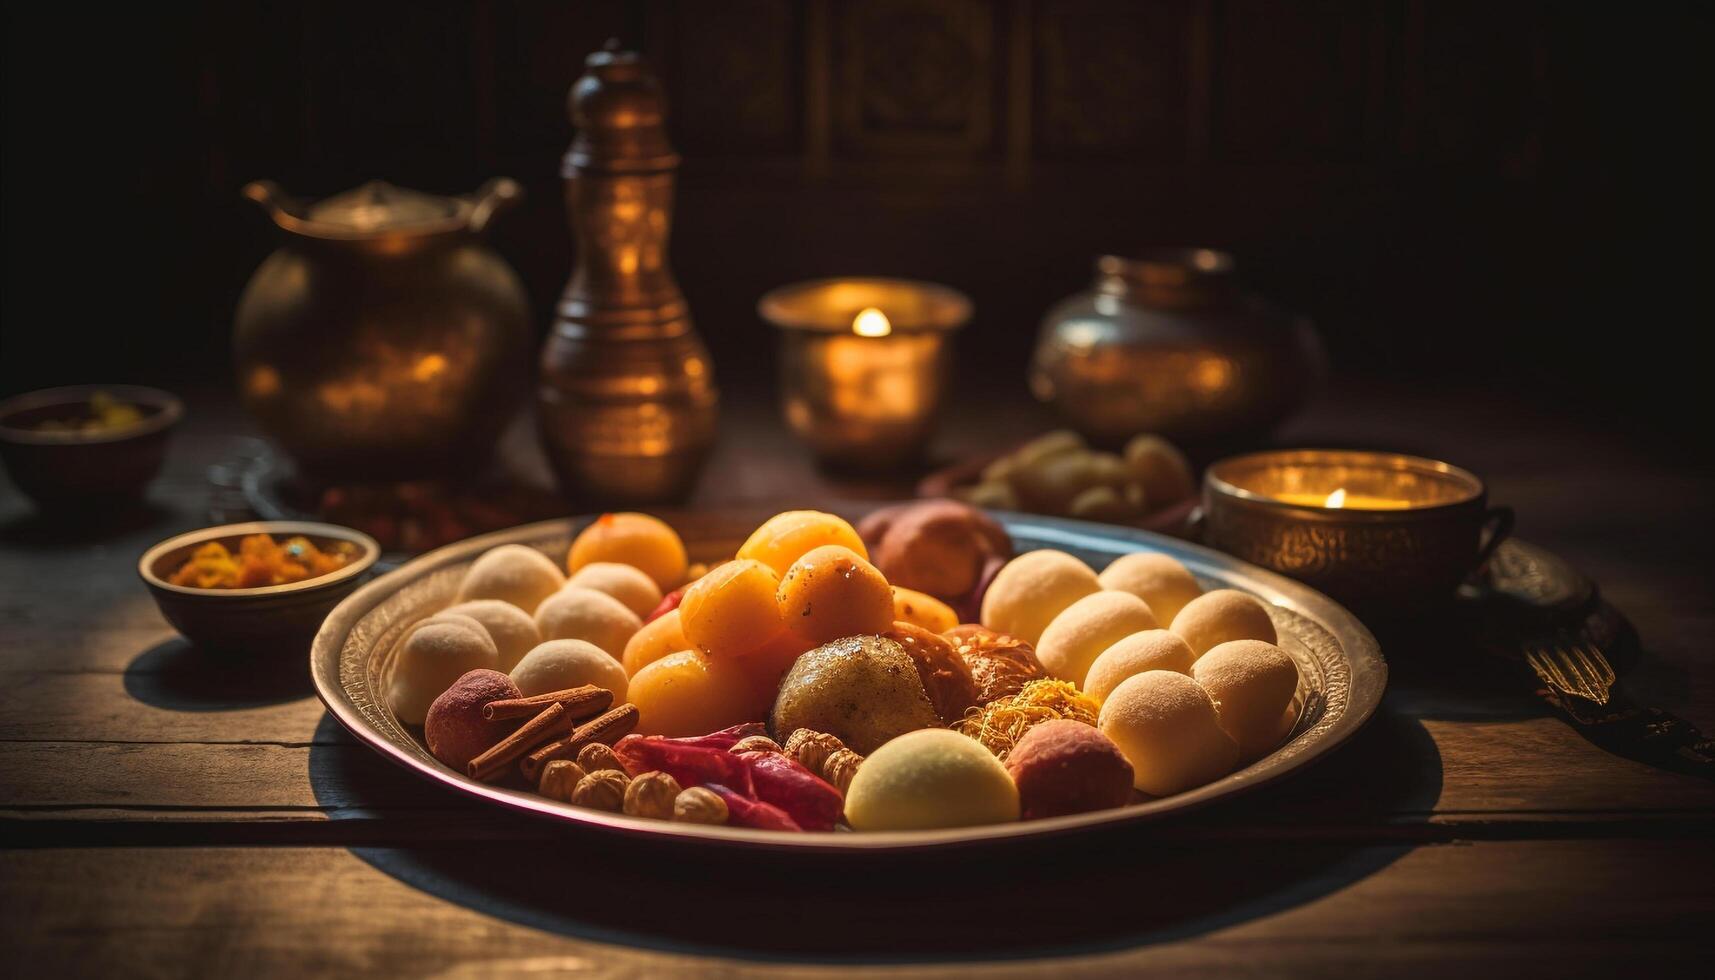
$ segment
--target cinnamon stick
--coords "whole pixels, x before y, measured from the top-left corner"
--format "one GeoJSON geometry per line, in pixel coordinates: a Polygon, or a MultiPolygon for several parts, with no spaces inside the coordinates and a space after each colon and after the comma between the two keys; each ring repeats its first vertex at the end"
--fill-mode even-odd
{"type": "Polygon", "coordinates": [[[568,731],[575,722],[569,715],[563,704],[556,702],[538,714],[514,732],[467,764],[467,774],[474,779],[486,782],[501,774],[514,762],[533,748],[568,731]]]}
{"type": "Polygon", "coordinates": [[[572,718],[579,720],[593,716],[608,708],[612,702],[612,692],[594,685],[584,685],[579,687],[514,699],[493,700],[482,707],[482,717],[489,721],[533,717],[556,703],[562,704],[572,718]]]}
{"type": "Polygon", "coordinates": [[[523,758],[521,765],[524,776],[531,780],[537,779],[541,769],[550,761],[575,757],[584,746],[596,742],[611,744],[631,731],[639,721],[639,710],[634,704],[626,703],[611,709],[594,719],[578,727],[568,736],[541,746],[523,758]]]}

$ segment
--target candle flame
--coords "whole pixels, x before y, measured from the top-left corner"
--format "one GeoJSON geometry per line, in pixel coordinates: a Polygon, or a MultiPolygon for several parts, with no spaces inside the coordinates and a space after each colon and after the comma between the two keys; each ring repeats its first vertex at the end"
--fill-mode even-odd
{"type": "Polygon", "coordinates": [[[1337,489],[1329,494],[1324,502],[1324,506],[1328,508],[1343,508],[1346,502],[1347,494],[1343,487],[1337,489]]]}
{"type": "Polygon", "coordinates": [[[884,337],[889,335],[892,331],[891,323],[885,314],[877,308],[872,307],[861,310],[854,319],[852,325],[852,332],[862,337],[884,337]]]}

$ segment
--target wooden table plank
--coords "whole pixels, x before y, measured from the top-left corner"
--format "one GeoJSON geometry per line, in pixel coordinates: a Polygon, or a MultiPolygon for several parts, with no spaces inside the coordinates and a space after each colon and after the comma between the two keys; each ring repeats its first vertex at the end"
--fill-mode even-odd
{"type": "Polygon", "coordinates": [[[823,976],[844,975],[1029,977],[1139,974],[1160,976],[1257,975],[1444,977],[1476,970],[1486,975],[1591,976],[1692,968],[1715,953],[1715,936],[1701,927],[1715,910],[1712,849],[1675,842],[1522,842],[1406,848],[1332,846],[1190,848],[1120,859],[1114,868],[1054,866],[966,871],[969,888],[926,888],[905,869],[818,882],[811,906],[787,915],[779,904],[791,869],[738,874],[736,867],[631,867],[634,854],[520,854],[513,845],[486,845],[458,852],[309,848],[73,849],[0,852],[0,890],[10,898],[0,919],[0,970],[7,973],[265,976],[371,973],[460,977],[570,972],[603,978],[685,971],[728,976],[823,976]],[[723,874],[722,903],[672,888],[674,879],[699,873],[723,874]],[[632,871],[635,887],[614,892],[599,883],[632,871]]]}

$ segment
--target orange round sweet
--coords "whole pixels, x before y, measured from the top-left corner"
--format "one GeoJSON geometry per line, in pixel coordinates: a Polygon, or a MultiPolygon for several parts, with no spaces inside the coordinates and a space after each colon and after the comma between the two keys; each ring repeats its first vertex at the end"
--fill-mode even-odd
{"type": "Polygon", "coordinates": [[[717,566],[686,589],[678,610],[684,635],[692,646],[717,659],[744,657],[775,638],[785,630],[776,597],[779,581],[772,569],[758,560],[740,559],[717,566]]]}
{"type": "Polygon", "coordinates": [[[861,538],[851,524],[835,515],[816,511],[803,510],[782,512],[771,518],[756,529],[737,552],[737,558],[758,560],[772,568],[777,575],[784,576],[793,563],[813,549],[828,545],[836,545],[848,549],[867,561],[868,553],[861,538]]]}
{"type": "Polygon", "coordinates": [[[835,545],[827,545],[811,549],[794,562],[780,581],[778,595],[780,616],[797,636],[811,646],[854,635],[883,633],[894,623],[894,600],[891,587],[881,573],[863,557],[850,549],[835,545]]]}
{"type": "Polygon", "coordinates": [[[627,643],[623,651],[621,661],[628,674],[634,675],[645,666],[670,654],[690,649],[691,645],[683,633],[680,610],[675,609],[645,624],[627,643]]]}
{"type": "Polygon", "coordinates": [[[598,562],[610,562],[634,566],[649,576],[663,593],[678,587],[685,578],[688,560],[684,545],[678,534],[667,523],[649,515],[632,512],[616,512],[601,515],[581,532],[573,542],[567,556],[567,573],[575,573],[584,566],[598,562]]]}
{"type": "Polygon", "coordinates": [[[765,710],[747,676],[734,665],[716,663],[697,651],[679,651],[644,666],[631,680],[626,696],[640,710],[636,732],[646,735],[687,736],[701,735],[762,717],[765,710]]]}

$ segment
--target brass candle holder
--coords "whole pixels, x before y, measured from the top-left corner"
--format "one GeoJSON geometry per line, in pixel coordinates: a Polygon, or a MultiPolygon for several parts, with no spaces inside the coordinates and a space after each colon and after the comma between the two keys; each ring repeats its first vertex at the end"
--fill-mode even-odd
{"type": "Polygon", "coordinates": [[[906,280],[874,278],[844,278],[797,283],[774,289],[759,300],[758,313],[780,331],[780,370],[783,414],[790,428],[826,466],[876,470],[901,466],[918,458],[932,436],[947,374],[948,336],[968,322],[972,306],[967,296],[946,286],[906,280]]]}
{"type": "Polygon", "coordinates": [[[1449,602],[1460,582],[1487,559],[1511,531],[1514,516],[1508,507],[1488,507],[1484,482],[1470,472],[1444,462],[1395,453],[1306,449],[1255,453],[1218,461],[1205,473],[1204,502],[1205,542],[1237,557],[1304,581],[1364,615],[1389,618],[1422,613],[1449,602]]]}

